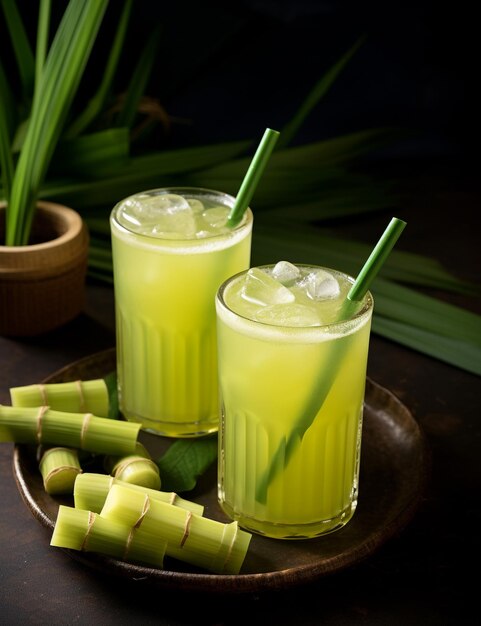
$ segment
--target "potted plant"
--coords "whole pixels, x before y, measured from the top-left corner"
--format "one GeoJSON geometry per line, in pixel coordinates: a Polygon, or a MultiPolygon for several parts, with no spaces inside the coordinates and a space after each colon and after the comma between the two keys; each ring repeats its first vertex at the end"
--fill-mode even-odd
{"type": "MultiPolygon", "coordinates": [[[[50,44],[49,39],[51,8],[49,0],[40,0],[35,53],[33,53],[15,0],[0,0],[19,71],[21,98],[15,98],[6,71],[0,61],[0,162],[3,197],[0,201],[0,334],[8,336],[30,336],[52,330],[73,318],[82,310],[89,241],[88,230],[80,214],[72,208],[40,200],[40,191],[54,155],[64,149],[65,139],[75,140],[89,122],[88,114],[73,122],[71,118],[72,105],[106,10],[108,0],[69,0],[50,44]]],[[[117,59],[128,21],[131,4],[130,0],[125,3],[110,59],[117,59]]]]}
{"type": "Polygon", "coordinates": [[[29,51],[17,6],[12,0],[2,0],[2,7],[16,51],[25,101],[31,96],[30,103],[20,119],[4,69],[0,64],[0,160],[4,200],[0,208],[0,233],[2,237],[0,248],[0,334],[20,336],[35,335],[52,329],[75,317],[82,308],[88,249],[88,232],[80,215],[71,208],[48,202],[39,202],[38,194],[61,134],[106,7],[106,1],[93,2],[72,0],[68,5],[50,47],[47,52],[50,15],[50,3],[42,0],[39,6],[36,55],[34,59],[24,52],[29,51]],[[19,51],[23,44],[23,56],[19,51]]]}

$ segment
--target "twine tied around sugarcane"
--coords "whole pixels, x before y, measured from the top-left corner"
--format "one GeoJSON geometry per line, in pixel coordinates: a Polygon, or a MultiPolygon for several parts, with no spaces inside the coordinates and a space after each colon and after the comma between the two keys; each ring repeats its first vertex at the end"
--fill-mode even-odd
{"type": "Polygon", "coordinates": [[[146,463],[150,465],[154,470],[158,472],[158,468],[154,461],[145,457],[139,456],[141,455],[135,456],[130,456],[121,461],[115,465],[112,471],[114,477],[119,477],[124,471],[128,467],[132,464],[141,461],[146,463]]]}
{"type": "Polygon", "coordinates": [[[79,403],[79,410],[80,412],[84,411],[86,406],[85,401],[85,397],[83,391],[82,381],[81,380],[78,380],[74,381],[78,392],[80,405],[79,403]]]}
{"type": "Polygon", "coordinates": [[[75,471],[78,475],[82,473],[82,469],[80,469],[72,465],[63,465],[55,468],[51,469],[45,477],[44,482],[44,484],[46,484],[55,476],[67,470],[75,471]]]}
{"type": "Polygon", "coordinates": [[[180,546],[182,548],[187,540],[189,535],[190,530],[190,526],[191,520],[193,515],[191,511],[187,511],[185,520],[184,531],[183,535],[181,539],[180,546]]]}
{"type": "MultiPolygon", "coordinates": [[[[86,404],[82,381],[80,379],[73,381],[77,391],[79,399],[79,412],[85,411],[86,404]]],[[[40,394],[43,406],[48,404],[48,387],[42,383],[37,384],[37,388],[40,394]]]]}
{"type": "Polygon", "coordinates": [[[141,513],[138,519],[134,525],[133,526],[134,529],[139,528],[148,511],[150,507],[150,499],[148,495],[146,495],[144,501],[141,513]]]}
{"type": "Polygon", "coordinates": [[[93,527],[96,520],[97,515],[89,510],[88,523],[87,530],[81,545],[80,548],[81,551],[86,551],[87,549],[87,543],[91,532],[93,527]]]}
{"type": "Polygon", "coordinates": [[[41,397],[42,401],[42,405],[48,405],[47,390],[45,386],[45,385],[40,383],[39,385],[38,383],[38,387],[41,397]]]}
{"type": "Polygon", "coordinates": [[[238,533],[239,527],[237,522],[232,522],[232,523],[225,526],[224,533],[225,535],[226,530],[234,524],[235,524],[235,532],[234,532],[230,543],[224,560],[222,565],[222,569],[224,570],[231,557],[234,546],[238,533]]]}
{"type": "MultiPolygon", "coordinates": [[[[71,470],[76,472],[78,475],[84,471],[82,469],[72,464],[67,465],[62,465],[52,468],[47,474],[44,478],[44,486],[48,483],[51,478],[67,470],[71,470]]],[[[41,461],[42,463],[48,454],[49,456],[52,452],[62,450],[70,450],[67,448],[57,446],[52,448],[46,449],[42,456],[41,461]]]]}
{"type": "Polygon", "coordinates": [[[87,433],[90,421],[94,414],[90,413],[86,413],[83,418],[81,429],[80,438],[80,448],[83,449],[84,445],[84,440],[87,433]]]}
{"type": "Polygon", "coordinates": [[[48,410],[49,410],[49,406],[40,406],[36,419],[36,439],[39,445],[42,441],[42,423],[43,417],[48,410]]]}
{"type": "Polygon", "coordinates": [[[131,545],[136,529],[135,527],[132,527],[127,538],[125,547],[122,558],[124,560],[128,560],[128,554],[130,550],[131,545]]]}

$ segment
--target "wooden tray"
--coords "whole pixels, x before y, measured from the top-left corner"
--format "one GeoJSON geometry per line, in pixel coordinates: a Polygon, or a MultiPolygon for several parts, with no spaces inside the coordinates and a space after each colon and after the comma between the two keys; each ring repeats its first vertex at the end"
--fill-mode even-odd
{"type": "MultiPolygon", "coordinates": [[[[65,550],[69,556],[96,570],[130,579],[136,583],[196,592],[227,593],[257,592],[269,589],[279,589],[300,585],[349,567],[368,557],[404,527],[413,517],[426,484],[429,463],[425,440],[416,421],[406,407],[389,391],[369,379],[366,388],[360,478],[359,503],[354,517],[343,529],[317,539],[289,541],[275,540],[254,535],[240,575],[219,575],[207,573],[166,557],[164,570],[133,565],[102,555],[65,550]]],[[[44,491],[33,446],[16,445],[14,449],[13,468],[19,491],[35,518],[43,525],[53,531],[59,504],[73,505],[72,498],[51,497],[44,491]]],[[[110,349],[79,360],[49,376],[44,382],[60,382],[101,377],[115,370],[115,349],[110,349]]],[[[216,495],[216,466],[202,477],[194,491],[182,495],[205,505],[205,515],[223,522],[229,521],[218,506],[216,495]]],[[[156,459],[172,441],[168,439],[142,432],[139,437],[156,459]]]]}

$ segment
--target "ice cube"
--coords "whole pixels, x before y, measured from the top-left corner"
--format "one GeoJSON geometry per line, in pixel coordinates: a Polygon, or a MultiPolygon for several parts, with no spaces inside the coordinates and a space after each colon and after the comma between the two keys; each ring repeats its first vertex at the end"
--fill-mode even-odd
{"type": "Polygon", "coordinates": [[[155,221],[159,215],[173,215],[185,211],[192,212],[186,199],[179,195],[175,194],[161,194],[149,195],[145,194],[137,197],[136,205],[136,213],[141,220],[150,222],[155,221]]]}
{"type": "Polygon", "coordinates": [[[188,198],[187,201],[194,214],[202,214],[202,213],[205,209],[204,205],[200,200],[193,198],[188,198]]]}
{"type": "Polygon", "coordinates": [[[284,285],[289,285],[296,281],[300,276],[300,271],[298,267],[291,263],[286,261],[279,261],[274,267],[272,271],[272,276],[284,285]]]}
{"type": "Polygon", "coordinates": [[[161,194],[150,196],[152,202],[160,211],[165,212],[172,214],[181,211],[188,210],[190,209],[188,201],[182,196],[175,194],[161,194]]]}
{"type": "Polygon", "coordinates": [[[213,236],[212,235],[212,232],[204,229],[202,229],[196,231],[195,236],[198,239],[202,239],[213,236]]]}
{"type": "Polygon", "coordinates": [[[118,218],[121,224],[126,227],[130,229],[138,230],[142,223],[139,217],[140,213],[140,208],[137,207],[135,201],[127,200],[122,206],[120,211],[118,213],[118,218]]]}
{"type": "Polygon", "coordinates": [[[264,307],[258,310],[255,315],[257,321],[273,325],[297,327],[308,327],[320,325],[320,320],[316,312],[309,307],[301,304],[293,303],[285,303],[283,304],[276,304],[264,307]]]}
{"type": "Polygon", "coordinates": [[[247,273],[245,282],[241,294],[244,299],[254,303],[267,306],[267,305],[293,302],[295,298],[294,294],[286,287],[265,272],[258,268],[250,268],[247,273]]]}
{"type": "MultiPolygon", "coordinates": [[[[184,238],[194,236],[196,231],[196,224],[193,211],[186,200],[181,196],[174,194],[159,194],[157,195],[151,195],[140,198],[141,210],[139,218],[144,226],[150,226],[150,234],[161,237],[165,234],[167,237],[184,238]]],[[[143,229],[144,233],[149,229],[143,229]]]]}
{"type": "Polygon", "coordinates": [[[204,211],[202,215],[203,219],[210,227],[217,228],[225,226],[230,211],[229,207],[223,206],[215,206],[204,211]]]}
{"type": "Polygon", "coordinates": [[[171,238],[192,238],[197,230],[194,213],[186,200],[181,196],[174,194],[150,194],[144,193],[125,200],[118,215],[120,223],[130,230],[141,234],[159,236],[166,234],[171,238]]]}
{"type": "Polygon", "coordinates": [[[122,219],[130,224],[139,225],[153,223],[155,222],[156,217],[152,211],[149,202],[149,197],[138,196],[135,198],[126,199],[122,205],[121,214],[122,219]]]}
{"type": "Polygon", "coordinates": [[[152,226],[152,234],[160,237],[164,235],[171,238],[177,238],[194,237],[197,231],[195,218],[191,211],[180,211],[167,216],[159,216],[155,225],[152,226]]]}
{"type": "Polygon", "coordinates": [[[320,269],[308,274],[306,281],[306,288],[308,296],[315,300],[331,299],[337,297],[340,293],[340,287],[338,282],[334,276],[325,270],[320,269]]]}

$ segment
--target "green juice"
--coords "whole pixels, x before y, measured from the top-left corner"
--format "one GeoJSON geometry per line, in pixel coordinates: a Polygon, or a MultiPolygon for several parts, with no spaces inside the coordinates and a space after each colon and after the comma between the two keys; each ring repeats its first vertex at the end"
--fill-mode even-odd
{"type": "Polygon", "coordinates": [[[348,320],[338,321],[344,300],[354,280],[341,273],[316,267],[296,266],[283,262],[274,267],[254,268],[231,279],[222,285],[217,297],[219,372],[222,403],[222,418],[219,442],[219,504],[229,516],[251,531],[277,538],[309,538],[335,530],[347,524],[357,505],[363,407],[370,328],[373,302],[370,294],[366,295],[356,314],[348,320]]]}
{"type": "Polygon", "coordinates": [[[116,313],[118,389],[120,410],[127,420],[140,422],[143,428],[157,434],[174,437],[197,436],[217,431],[219,423],[215,318],[215,294],[220,284],[229,276],[249,267],[252,223],[252,213],[248,210],[244,219],[236,229],[228,229],[224,224],[235,199],[219,192],[190,188],[148,191],[125,199],[114,208],[111,218],[116,313]]]}

